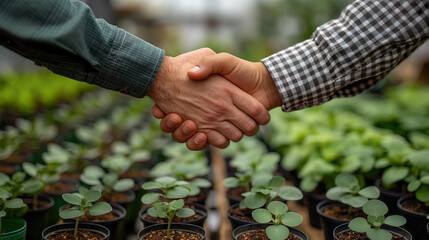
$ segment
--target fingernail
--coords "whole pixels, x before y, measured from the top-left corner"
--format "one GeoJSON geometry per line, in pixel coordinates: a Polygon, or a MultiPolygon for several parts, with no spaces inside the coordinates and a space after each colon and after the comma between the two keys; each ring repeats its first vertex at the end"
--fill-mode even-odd
{"type": "Polygon", "coordinates": [[[183,133],[187,135],[192,133],[193,131],[193,129],[187,125],[186,124],[183,128],[183,133]]]}
{"type": "Polygon", "coordinates": [[[189,71],[191,71],[196,72],[200,70],[200,67],[198,66],[196,66],[189,71]]]}
{"type": "Polygon", "coordinates": [[[201,135],[197,135],[194,139],[194,143],[198,145],[200,145],[204,140],[202,136],[201,135]]]}

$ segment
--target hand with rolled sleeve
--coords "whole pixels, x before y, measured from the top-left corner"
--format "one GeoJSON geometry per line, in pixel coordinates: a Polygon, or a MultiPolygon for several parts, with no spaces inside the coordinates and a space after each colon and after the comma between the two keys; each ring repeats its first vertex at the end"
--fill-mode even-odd
{"type": "MultiPolygon", "coordinates": [[[[338,19],[332,20],[317,28],[311,38],[261,60],[272,79],[282,100],[282,110],[286,112],[297,110],[321,104],[334,98],[349,97],[366,92],[381,80],[395,67],[429,38],[429,0],[357,0],[345,8],[338,19]]],[[[180,117],[170,114],[166,116],[154,105],[154,115],[159,118],[165,117],[160,124],[165,132],[171,132],[183,141],[189,139],[187,143],[195,149],[202,149],[204,145],[198,145],[191,142],[193,135],[187,135],[182,132],[180,117]],[[168,122],[174,122],[176,128],[166,128],[168,122]]],[[[202,75],[190,70],[189,76],[198,80],[208,72],[217,73],[232,69],[228,62],[221,62],[213,60],[214,56],[208,56],[202,60],[202,75]],[[212,62],[212,66],[205,65],[212,62]]],[[[226,78],[241,88],[245,89],[253,80],[255,86],[261,79],[247,79],[247,75],[239,68],[226,78]]],[[[275,95],[266,95],[276,99],[275,95]]],[[[245,65],[244,61],[238,65],[245,65]]]]}
{"type": "Polygon", "coordinates": [[[228,146],[229,140],[238,141],[243,134],[252,135],[257,132],[259,124],[266,124],[269,120],[269,114],[261,103],[228,81],[219,76],[214,76],[207,80],[196,82],[189,79],[186,74],[187,70],[195,65],[202,57],[215,54],[210,49],[201,49],[175,57],[164,56],[164,51],[137,37],[101,19],[95,18],[89,7],[80,0],[15,0],[13,1],[0,1],[0,44],[46,68],[57,74],[137,97],[151,96],[165,113],[178,112],[181,120],[191,120],[194,128],[196,123],[204,136],[204,141],[221,148],[228,146]]]}

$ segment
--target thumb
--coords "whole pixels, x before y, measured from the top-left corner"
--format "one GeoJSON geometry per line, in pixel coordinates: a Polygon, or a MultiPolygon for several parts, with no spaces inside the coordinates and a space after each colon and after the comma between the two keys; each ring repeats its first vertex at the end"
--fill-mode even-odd
{"type": "Polygon", "coordinates": [[[232,55],[225,53],[221,53],[219,54],[203,57],[199,63],[195,67],[188,71],[188,77],[194,80],[201,80],[206,78],[212,74],[219,74],[225,76],[231,74],[238,64],[238,58],[232,55]]]}

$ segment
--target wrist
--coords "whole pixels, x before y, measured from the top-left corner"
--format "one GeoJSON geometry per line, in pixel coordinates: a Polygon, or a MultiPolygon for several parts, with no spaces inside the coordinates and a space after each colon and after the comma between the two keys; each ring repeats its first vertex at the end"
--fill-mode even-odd
{"type": "Polygon", "coordinates": [[[282,106],[282,98],[278,89],[265,65],[261,62],[258,63],[258,71],[260,74],[260,76],[262,87],[266,96],[268,104],[267,109],[270,110],[277,107],[282,106]]]}
{"type": "Polygon", "coordinates": [[[165,96],[165,91],[167,90],[165,80],[166,82],[169,78],[168,77],[172,70],[172,66],[171,61],[172,63],[172,57],[166,56],[164,56],[161,65],[157,74],[147,95],[156,102],[157,100],[163,96],[165,96]]]}

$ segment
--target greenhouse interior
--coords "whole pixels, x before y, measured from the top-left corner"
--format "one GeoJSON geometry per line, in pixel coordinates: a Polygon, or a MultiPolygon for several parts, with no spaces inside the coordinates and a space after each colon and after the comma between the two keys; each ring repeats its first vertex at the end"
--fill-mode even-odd
{"type": "Polygon", "coordinates": [[[16,0],[0,2],[0,240],[249,240],[429,240],[429,40],[429,0],[74,0],[16,0]]]}

